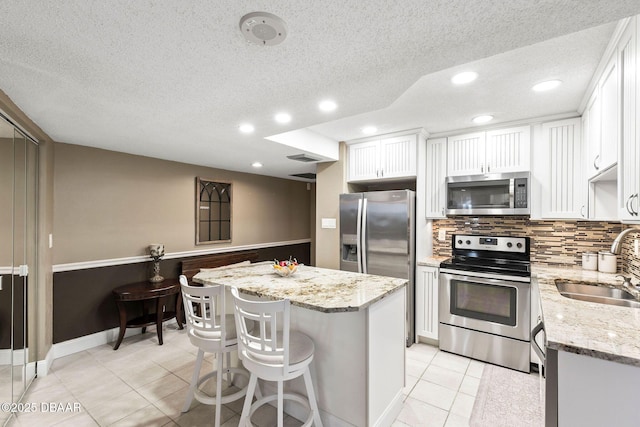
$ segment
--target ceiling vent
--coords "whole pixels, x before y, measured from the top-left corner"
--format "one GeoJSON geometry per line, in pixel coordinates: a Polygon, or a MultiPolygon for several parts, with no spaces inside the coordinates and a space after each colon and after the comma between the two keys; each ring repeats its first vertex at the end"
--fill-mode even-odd
{"type": "Polygon", "coordinates": [[[299,155],[295,155],[287,156],[287,158],[293,160],[307,163],[310,162],[317,162],[321,160],[319,159],[308,156],[305,154],[297,154],[299,155]]]}
{"type": "Polygon", "coordinates": [[[240,21],[240,28],[242,33],[246,40],[253,44],[264,46],[272,46],[277,45],[283,42],[287,35],[287,28],[285,22],[277,16],[266,12],[253,12],[243,16],[240,21]]]}
{"type": "Polygon", "coordinates": [[[316,174],[314,173],[302,173],[298,174],[293,174],[289,175],[289,176],[307,179],[311,180],[315,180],[316,178],[316,174]]]}

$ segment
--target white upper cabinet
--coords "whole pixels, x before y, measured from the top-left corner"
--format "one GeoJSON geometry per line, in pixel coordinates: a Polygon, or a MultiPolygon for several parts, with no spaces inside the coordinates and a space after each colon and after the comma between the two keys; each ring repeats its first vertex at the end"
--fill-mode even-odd
{"type": "Polygon", "coordinates": [[[602,171],[607,169],[618,162],[619,132],[619,124],[620,126],[619,113],[620,89],[618,83],[617,57],[614,57],[612,61],[608,64],[600,84],[601,110],[601,125],[600,156],[598,164],[599,170],[602,171]]]}
{"type": "Polygon", "coordinates": [[[416,174],[417,148],[417,134],[407,135],[349,144],[348,149],[349,166],[348,177],[348,182],[401,178],[415,178],[416,174]]]}
{"type": "Polygon", "coordinates": [[[540,181],[541,209],[541,219],[582,219],[586,218],[585,194],[587,186],[586,182],[582,177],[582,148],[580,136],[581,132],[581,118],[570,119],[546,123],[542,124],[542,136],[539,147],[537,170],[540,181]]]}
{"type": "Polygon", "coordinates": [[[617,64],[617,55],[613,55],[606,67],[588,103],[584,114],[586,118],[586,140],[588,148],[587,165],[587,177],[591,178],[607,170],[618,163],[620,115],[620,95],[619,74],[617,64]]]}
{"type": "Polygon", "coordinates": [[[518,172],[530,170],[530,126],[522,126],[522,127],[489,131],[487,132],[486,141],[486,155],[487,173],[518,172]]]}
{"type": "Polygon", "coordinates": [[[448,147],[447,176],[458,176],[494,173],[530,171],[530,126],[520,126],[522,127],[504,129],[461,135],[449,138],[448,147]]]}
{"type": "Polygon", "coordinates": [[[640,86],[638,84],[638,62],[637,47],[638,39],[636,38],[637,24],[636,18],[633,18],[621,38],[618,50],[621,101],[621,144],[622,150],[620,158],[619,175],[620,197],[618,201],[618,211],[620,219],[625,222],[636,222],[640,221],[639,213],[640,209],[640,203],[638,196],[640,189],[640,132],[638,132],[637,101],[639,97],[640,86]]]}
{"type": "Polygon", "coordinates": [[[597,175],[599,171],[598,163],[600,159],[600,141],[601,137],[600,128],[601,121],[600,112],[600,102],[599,93],[597,87],[589,100],[583,114],[584,146],[586,149],[586,174],[587,178],[597,175]]]}
{"type": "Polygon", "coordinates": [[[447,173],[446,169],[447,161],[447,138],[431,139],[426,142],[426,171],[425,218],[445,218],[446,198],[446,179],[447,173]]]}
{"type": "Polygon", "coordinates": [[[485,149],[485,132],[477,132],[479,133],[466,134],[448,138],[447,157],[447,176],[459,176],[472,175],[484,173],[485,149]]]}

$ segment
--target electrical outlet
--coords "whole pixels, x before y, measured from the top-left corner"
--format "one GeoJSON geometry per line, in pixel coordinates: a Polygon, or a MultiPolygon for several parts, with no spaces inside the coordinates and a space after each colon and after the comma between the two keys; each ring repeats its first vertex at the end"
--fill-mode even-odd
{"type": "Polygon", "coordinates": [[[636,257],[640,256],[640,241],[639,239],[635,239],[634,242],[634,254],[636,257]]]}
{"type": "Polygon", "coordinates": [[[446,230],[444,229],[439,229],[438,234],[438,240],[441,241],[441,242],[446,240],[446,230]]]}

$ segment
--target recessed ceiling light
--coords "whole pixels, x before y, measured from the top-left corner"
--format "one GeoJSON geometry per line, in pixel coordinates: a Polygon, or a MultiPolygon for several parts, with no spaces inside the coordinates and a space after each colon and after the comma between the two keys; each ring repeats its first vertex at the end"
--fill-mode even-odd
{"type": "Polygon", "coordinates": [[[378,130],[376,127],[372,126],[367,126],[362,128],[362,133],[369,135],[376,133],[378,130]]]}
{"type": "Polygon", "coordinates": [[[259,168],[263,166],[263,164],[259,162],[253,162],[251,166],[255,168],[259,168]]]}
{"type": "Polygon", "coordinates": [[[559,80],[548,80],[550,81],[545,81],[537,84],[532,87],[532,90],[538,92],[550,90],[555,88],[559,86],[562,82],[559,80]]]}
{"type": "Polygon", "coordinates": [[[478,124],[485,123],[489,122],[489,121],[493,120],[494,117],[491,115],[480,115],[482,116],[478,116],[472,119],[473,122],[478,124]]]}
{"type": "Polygon", "coordinates": [[[243,133],[252,133],[255,129],[253,125],[248,123],[244,123],[246,124],[242,124],[239,126],[239,130],[243,133]]]}
{"type": "Polygon", "coordinates": [[[292,116],[287,113],[279,113],[274,116],[275,120],[279,123],[285,124],[290,122],[292,118],[290,117],[292,116]]]}
{"type": "Polygon", "coordinates": [[[452,77],[451,81],[453,84],[460,85],[469,83],[477,79],[478,75],[478,73],[472,71],[468,71],[466,72],[462,72],[457,74],[452,77]]]}
{"type": "Polygon", "coordinates": [[[329,112],[333,111],[337,108],[337,104],[334,101],[330,100],[325,100],[321,102],[320,102],[318,106],[320,110],[327,112],[329,112]]]}

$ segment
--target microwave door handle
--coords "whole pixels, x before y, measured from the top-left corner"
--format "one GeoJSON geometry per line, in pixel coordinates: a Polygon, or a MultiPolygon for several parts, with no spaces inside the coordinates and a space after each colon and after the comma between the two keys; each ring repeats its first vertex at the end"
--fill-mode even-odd
{"type": "Polygon", "coordinates": [[[358,203],[357,220],[356,243],[357,256],[358,272],[362,274],[362,253],[363,255],[362,246],[361,234],[362,232],[362,222],[363,200],[359,198],[358,203]]]}
{"type": "Polygon", "coordinates": [[[515,179],[509,179],[509,202],[510,208],[515,208],[515,179]]]}

